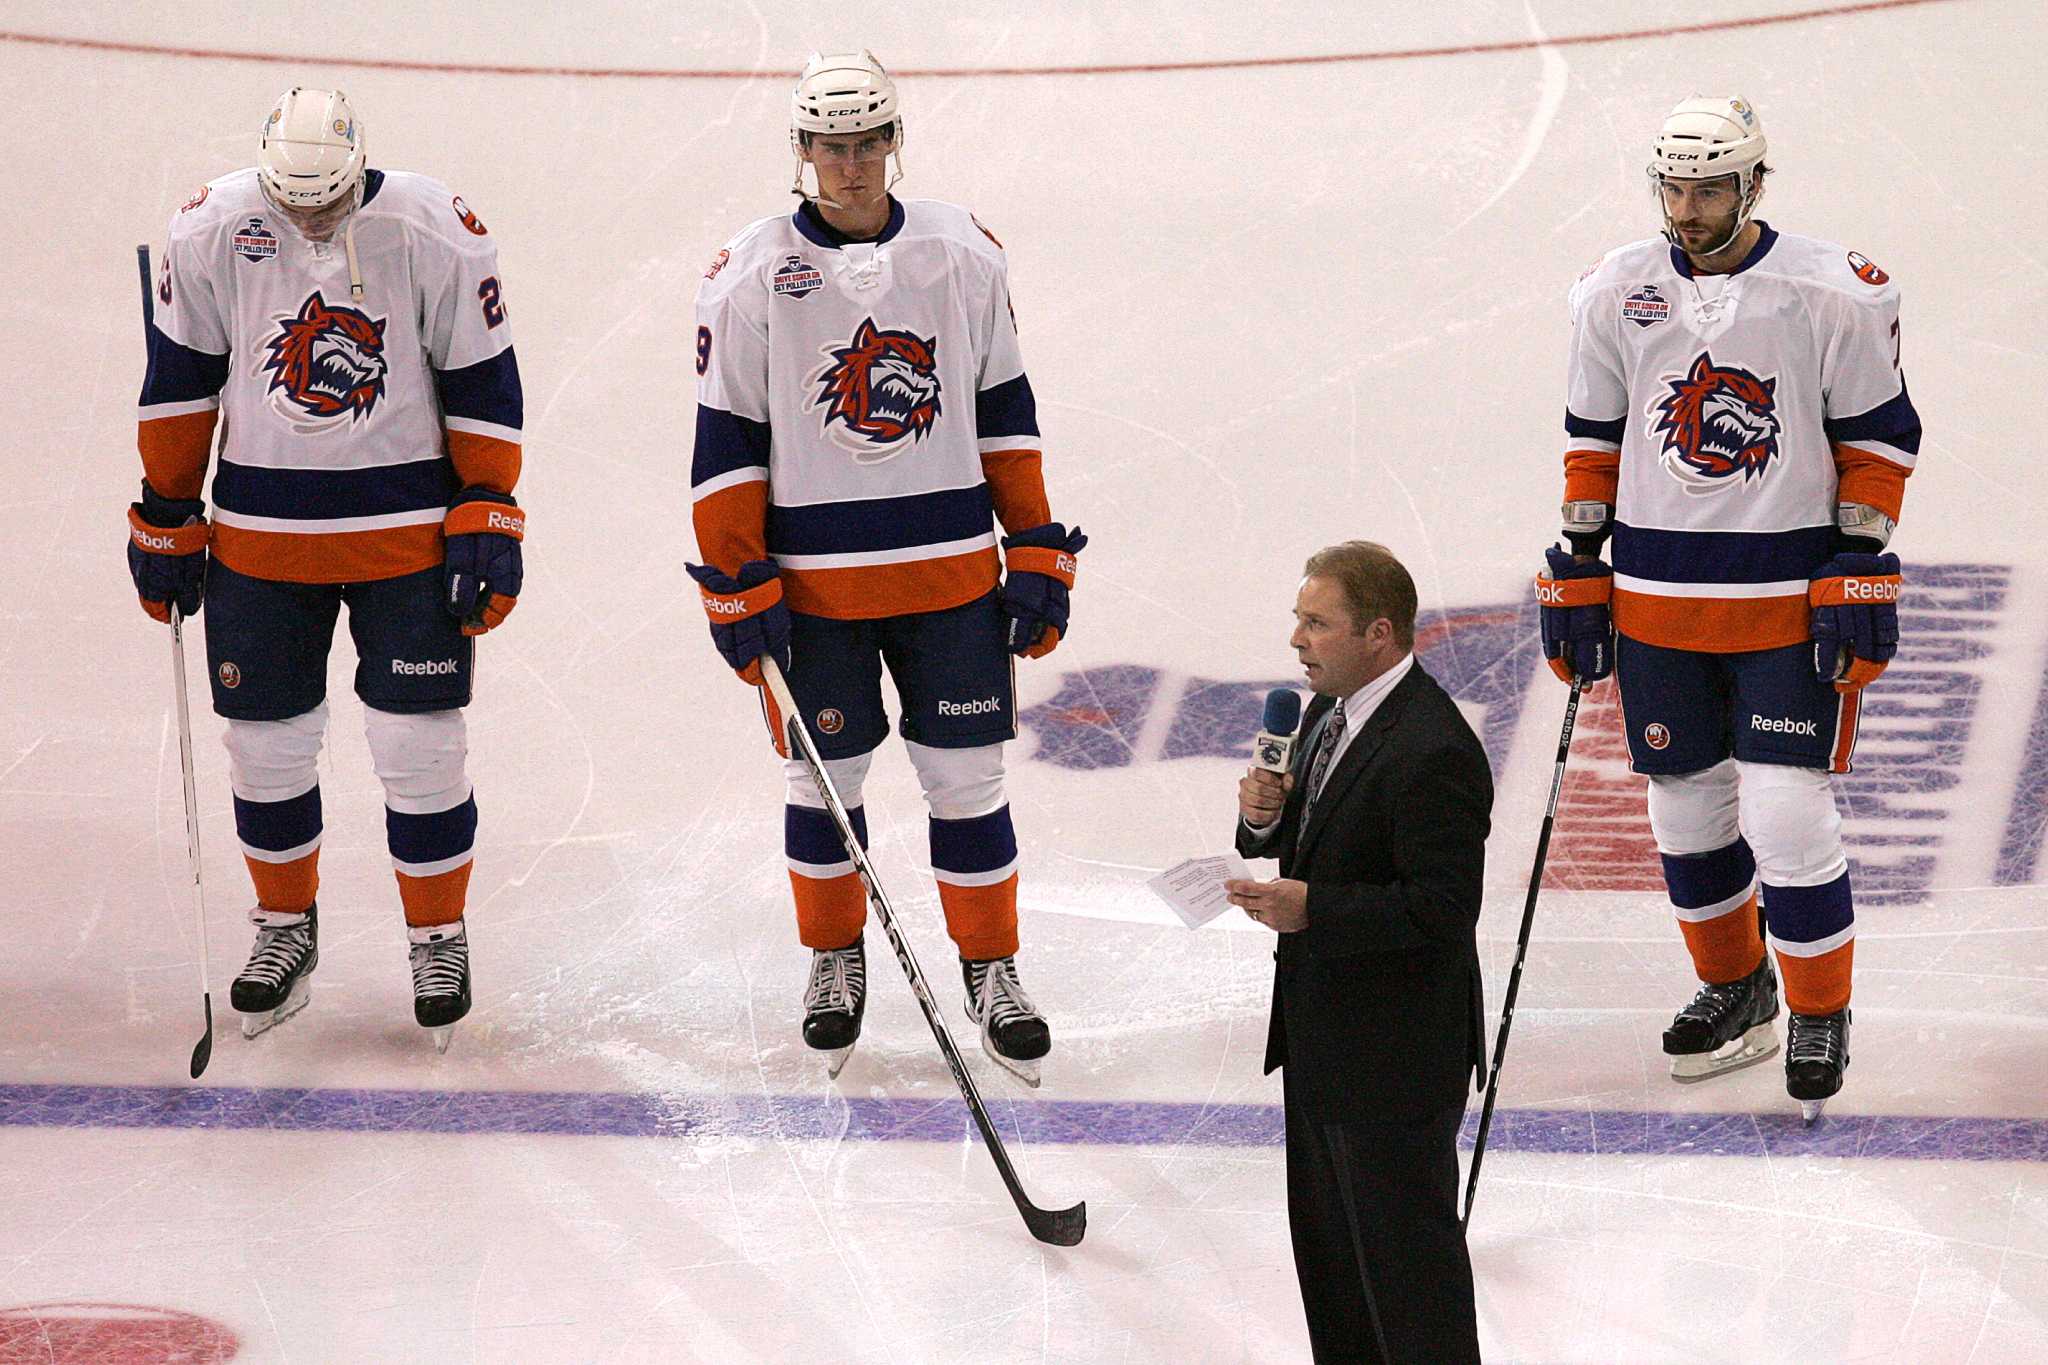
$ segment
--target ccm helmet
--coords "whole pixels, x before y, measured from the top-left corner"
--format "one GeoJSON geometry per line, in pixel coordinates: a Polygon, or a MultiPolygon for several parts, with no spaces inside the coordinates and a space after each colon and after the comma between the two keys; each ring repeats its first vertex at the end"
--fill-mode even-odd
{"type": "MultiPolygon", "coordinates": [[[[1767,147],[1762,122],[1749,102],[1740,96],[1693,96],[1679,103],[1663,121],[1647,171],[1662,212],[1661,184],[1667,180],[1701,181],[1734,175],[1741,205],[1729,236],[1703,255],[1724,249],[1747,225],[1757,206],[1769,168],[1764,163],[1767,147]]],[[[1664,216],[1665,236],[1676,246],[1680,242],[1667,211],[1664,216]]]]}
{"type": "Polygon", "coordinates": [[[804,195],[803,168],[811,136],[819,134],[846,134],[891,129],[889,152],[897,158],[889,187],[901,179],[904,130],[895,82],[870,50],[824,54],[813,53],[800,74],[792,98],[790,140],[797,162],[793,192],[804,195]]]}
{"type": "Polygon", "coordinates": [[[309,210],[326,207],[359,190],[365,165],[364,130],[343,92],[295,86],[279,98],[262,127],[257,171],[269,199],[284,209],[309,210]]]}

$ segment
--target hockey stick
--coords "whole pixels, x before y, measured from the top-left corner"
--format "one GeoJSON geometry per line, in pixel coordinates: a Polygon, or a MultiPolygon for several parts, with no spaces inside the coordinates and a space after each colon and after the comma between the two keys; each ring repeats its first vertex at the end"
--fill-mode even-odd
{"type": "MultiPolygon", "coordinates": [[[[208,946],[186,666],[182,634],[182,614],[174,601],[170,606],[175,701],[178,721],[188,859],[192,879],[199,939],[199,965],[206,1030],[191,1053],[190,1076],[199,1079],[210,1062],[213,1034],[208,957],[208,946]]],[[[149,250],[146,244],[137,247],[146,343],[148,330],[153,324],[153,294],[149,250]]]]}
{"type": "Polygon", "coordinates": [[[1031,1234],[1039,1241],[1058,1246],[1074,1246],[1082,1241],[1086,1227],[1085,1201],[1064,1209],[1046,1210],[1034,1205],[1025,1193],[909,945],[901,931],[881,883],[867,857],[778,665],[765,655],[759,663],[774,706],[781,712],[792,747],[801,756],[839,833],[840,838],[864,883],[875,912],[1004,1182],[1031,1234]]]}
{"type": "Polygon", "coordinates": [[[1461,1228],[1469,1225],[1483,1157],[1499,1088],[1499,1080],[1532,929],[1535,910],[1581,696],[1581,684],[1573,682],[1564,716],[1548,802],[1537,845],[1518,937],[1517,950],[1503,1004],[1467,1185],[1461,1228]]]}

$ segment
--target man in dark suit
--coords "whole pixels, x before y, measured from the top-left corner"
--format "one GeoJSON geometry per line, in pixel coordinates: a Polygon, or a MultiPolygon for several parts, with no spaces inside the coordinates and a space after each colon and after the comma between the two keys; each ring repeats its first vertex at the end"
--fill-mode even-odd
{"type": "Polygon", "coordinates": [[[1231,901],[1280,937],[1265,1071],[1284,1067],[1288,1200],[1294,1255],[1315,1359],[1441,1364],[1479,1360],[1471,1268],[1457,1211],[1459,1131],[1469,1076],[1483,1073],[1483,1001],[1475,939],[1493,791],[1486,755],[1457,706],[1412,658],[1416,591],[1407,570],[1383,547],[1355,540],[1319,551],[1306,564],[1291,641],[1313,692],[1291,771],[1284,777],[1254,767],[1241,783],[1237,847],[1245,857],[1278,857],[1279,880],[1230,882],[1231,901]]]}

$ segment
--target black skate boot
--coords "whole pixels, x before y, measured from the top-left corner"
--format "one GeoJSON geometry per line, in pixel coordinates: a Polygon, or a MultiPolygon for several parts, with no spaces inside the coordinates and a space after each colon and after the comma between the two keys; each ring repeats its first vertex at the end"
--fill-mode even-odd
{"type": "Polygon", "coordinates": [[[1768,950],[1755,970],[1735,983],[1703,985],[1691,1003],[1680,1011],[1663,1035],[1663,1051],[1672,1056],[1671,1076],[1680,1083],[1692,1083],[1761,1062],[1776,1053],[1779,1045],[1771,1023],[1779,1013],[1778,987],[1768,950]]]}
{"type": "Polygon", "coordinates": [[[250,911],[250,920],[259,928],[249,960],[231,985],[230,1002],[241,1015],[244,1038],[254,1037],[299,1012],[310,998],[310,976],[317,965],[317,908],[311,906],[303,913],[272,911],[259,906],[250,911]]]}
{"type": "Polygon", "coordinates": [[[993,1060],[1035,1089],[1040,1083],[1038,1061],[1050,1052],[1051,1040],[1048,1024],[1023,993],[1012,956],[984,961],[961,960],[966,993],[965,1008],[969,1018],[981,1026],[982,1047],[993,1060]]]}
{"type": "Polygon", "coordinates": [[[1792,1012],[1789,1019],[1786,1073],[1788,1094],[1800,1102],[1803,1120],[1810,1126],[1819,1118],[1826,1101],[1840,1090],[1849,1059],[1848,1042],[1851,1011],[1847,1007],[1831,1015],[1810,1015],[1792,1012]]]}
{"type": "Polygon", "coordinates": [[[804,1000],[805,1015],[801,1028],[807,1046],[828,1053],[828,1074],[836,1079],[860,1034],[865,1002],[864,938],[857,938],[852,944],[836,950],[815,950],[804,1000]]]}
{"type": "Polygon", "coordinates": [[[459,918],[451,923],[431,926],[408,926],[416,1021],[422,1027],[431,1030],[437,1051],[445,1053],[452,1038],[453,1026],[468,1014],[472,1003],[468,948],[465,922],[459,918]]]}

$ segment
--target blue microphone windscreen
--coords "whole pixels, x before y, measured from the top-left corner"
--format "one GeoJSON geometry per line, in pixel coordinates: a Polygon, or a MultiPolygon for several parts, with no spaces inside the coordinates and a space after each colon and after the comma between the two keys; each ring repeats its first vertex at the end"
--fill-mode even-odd
{"type": "Polygon", "coordinates": [[[1262,728],[1267,733],[1278,735],[1291,734],[1298,728],[1302,709],[1299,694],[1291,689],[1274,689],[1268,693],[1264,705],[1262,728]]]}

